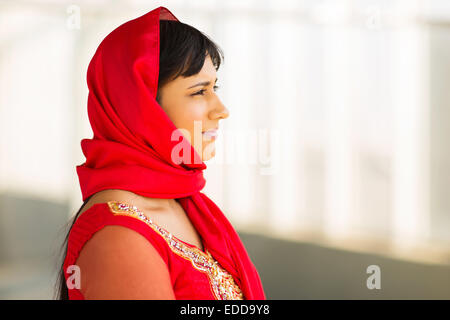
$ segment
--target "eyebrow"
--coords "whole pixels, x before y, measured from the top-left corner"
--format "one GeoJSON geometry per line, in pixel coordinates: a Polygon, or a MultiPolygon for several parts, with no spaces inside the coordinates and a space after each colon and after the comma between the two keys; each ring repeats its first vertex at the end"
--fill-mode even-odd
{"type": "MultiPolygon", "coordinates": [[[[207,86],[211,84],[211,82],[209,81],[202,81],[204,82],[200,82],[194,85],[187,88],[188,89],[189,89],[199,86],[207,86]]],[[[219,78],[216,78],[214,83],[216,83],[218,79],[219,78]]]]}

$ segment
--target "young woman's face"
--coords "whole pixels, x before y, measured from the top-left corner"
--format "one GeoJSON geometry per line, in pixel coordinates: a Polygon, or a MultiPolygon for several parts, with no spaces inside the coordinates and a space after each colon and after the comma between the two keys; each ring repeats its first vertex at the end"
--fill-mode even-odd
{"type": "Polygon", "coordinates": [[[215,145],[214,141],[217,137],[205,131],[219,129],[219,120],[229,117],[229,110],[223,105],[215,91],[216,71],[211,59],[208,55],[202,68],[199,73],[190,77],[179,77],[163,86],[160,90],[160,105],[178,129],[183,129],[187,131],[180,130],[201,157],[203,161],[208,160],[215,155],[215,145]]]}

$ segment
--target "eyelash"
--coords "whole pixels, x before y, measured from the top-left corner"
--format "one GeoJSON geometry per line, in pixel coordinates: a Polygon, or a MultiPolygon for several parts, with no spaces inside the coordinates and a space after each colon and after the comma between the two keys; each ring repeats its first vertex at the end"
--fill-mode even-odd
{"type": "MultiPolygon", "coordinates": [[[[204,95],[203,92],[207,90],[205,89],[203,89],[199,91],[191,95],[194,95],[192,96],[199,95],[204,95]]],[[[220,87],[216,85],[213,87],[215,91],[219,88],[220,88],[220,87]]]]}

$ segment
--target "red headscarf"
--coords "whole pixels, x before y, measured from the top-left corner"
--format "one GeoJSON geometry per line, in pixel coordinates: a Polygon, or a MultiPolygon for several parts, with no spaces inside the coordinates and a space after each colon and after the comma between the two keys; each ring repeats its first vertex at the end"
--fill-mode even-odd
{"type": "Polygon", "coordinates": [[[172,133],[177,129],[155,99],[157,91],[159,68],[159,19],[180,21],[166,8],[159,7],[144,15],[121,25],[110,33],[100,44],[88,67],[87,79],[89,91],[88,100],[88,114],[94,135],[92,139],[83,139],[80,143],[87,162],[76,167],[84,200],[95,193],[107,189],[116,189],[127,190],[146,197],[177,199],[184,209],[212,255],[233,277],[241,289],[246,299],[266,299],[259,276],[235,230],[221,211],[206,195],[200,192],[206,183],[202,172],[206,166],[194,148],[187,142],[195,159],[178,164],[173,161],[171,155],[173,148],[180,142],[171,140],[172,133]]]}

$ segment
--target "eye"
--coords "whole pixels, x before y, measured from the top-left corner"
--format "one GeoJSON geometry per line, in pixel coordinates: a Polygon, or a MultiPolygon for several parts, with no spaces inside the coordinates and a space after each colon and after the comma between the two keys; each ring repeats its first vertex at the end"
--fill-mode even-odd
{"type": "Polygon", "coordinates": [[[207,90],[205,89],[203,89],[191,95],[205,95],[202,93],[205,93],[203,92],[207,90]]]}
{"type": "MultiPolygon", "coordinates": [[[[197,95],[204,95],[204,93],[206,90],[207,89],[203,89],[193,94],[192,95],[192,96],[197,95]]],[[[216,85],[212,88],[214,88],[214,92],[215,91],[220,87],[216,85]]]]}

